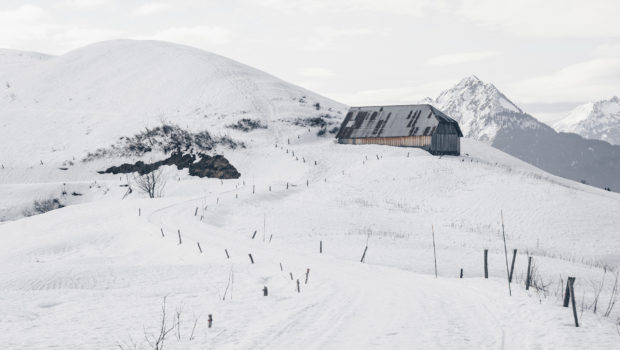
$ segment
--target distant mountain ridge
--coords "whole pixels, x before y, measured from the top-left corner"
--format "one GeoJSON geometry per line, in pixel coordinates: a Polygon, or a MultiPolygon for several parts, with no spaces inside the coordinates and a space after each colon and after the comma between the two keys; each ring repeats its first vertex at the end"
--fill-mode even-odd
{"type": "Polygon", "coordinates": [[[620,145],[620,98],[615,96],[607,100],[601,100],[584,104],[579,106],[574,109],[564,118],[556,122],[553,126],[558,131],[575,133],[589,139],[596,139],[606,141],[612,144],[620,145]]]}
{"type": "Polygon", "coordinates": [[[603,188],[608,187],[616,191],[620,190],[620,146],[615,146],[603,141],[586,139],[574,133],[559,133],[549,126],[523,111],[492,84],[485,83],[474,75],[463,79],[452,88],[442,92],[436,99],[427,98],[425,102],[431,103],[459,122],[465,136],[487,143],[507,153],[553,174],[577,181],[582,181],[603,188]]]}

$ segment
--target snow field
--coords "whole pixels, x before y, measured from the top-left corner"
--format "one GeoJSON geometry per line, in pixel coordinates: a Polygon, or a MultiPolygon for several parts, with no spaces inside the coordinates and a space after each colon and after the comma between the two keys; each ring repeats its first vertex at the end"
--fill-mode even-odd
{"type": "MultiPolygon", "coordinates": [[[[586,311],[580,314],[582,327],[575,330],[570,310],[560,307],[554,294],[546,297],[513,282],[513,297],[507,297],[503,244],[499,235],[499,210],[504,210],[508,247],[592,259],[618,254],[615,235],[618,198],[611,194],[547,175],[476,142],[463,144],[470,157],[432,157],[421,151],[377,146],[359,147],[335,145],[332,141],[293,139],[292,145],[266,144],[226,154],[245,176],[237,180],[189,179],[180,173],[181,181],[169,180],[165,198],[150,200],[134,195],[119,202],[122,190],[118,176],[102,176],[111,190],[100,200],[0,225],[1,306],[7,316],[0,324],[2,340],[10,348],[112,348],[133,339],[145,348],[144,333],[154,333],[159,321],[162,299],[166,295],[169,316],[182,307],[181,342],[171,335],[166,342],[168,348],[417,348],[421,349],[540,348],[614,348],[620,340],[611,321],[586,311]],[[435,225],[439,279],[434,279],[430,225],[435,225]],[[482,279],[482,250],[490,249],[490,280],[482,279]],[[221,300],[233,270],[232,299],[221,300]],[[358,262],[368,239],[366,265],[358,262]],[[206,314],[213,314],[214,328],[206,328],[206,314]],[[188,340],[195,317],[199,317],[193,340],[188,340]],[[269,297],[262,297],[262,286],[269,286],[269,297]],[[311,269],[308,284],[303,284],[307,267],[311,269]],[[465,269],[465,279],[457,279],[459,268],[465,269]],[[301,294],[296,291],[295,280],[301,280],[301,294]],[[184,244],[177,244],[179,228],[184,244]],[[200,242],[204,254],[199,253],[195,242],[200,242]],[[324,254],[317,253],[322,239],[324,254]],[[584,206],[567,205],[575,200],[584,206]]],[[[576,275],[578,296],[602,270],[589,264],[534,255],[544,276],[576,275]]],[[[515,275],[521,277],[526,267],[525,255],[518,256],[515,275]]]]}

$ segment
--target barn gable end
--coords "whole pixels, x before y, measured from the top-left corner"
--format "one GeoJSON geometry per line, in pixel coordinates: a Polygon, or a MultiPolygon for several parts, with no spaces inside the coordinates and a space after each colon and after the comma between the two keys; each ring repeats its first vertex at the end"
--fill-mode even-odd
{"type": "Polygon", "coordinates": [[[381,106],[352,107],[347,114],[336,137],[340,143],[351,144],[380,144],[407,147],[418,147],[423,148],[434,154],[460,154],[460,139],[463,135],[457,122],[429,104],[417,105],[381,106]]]}

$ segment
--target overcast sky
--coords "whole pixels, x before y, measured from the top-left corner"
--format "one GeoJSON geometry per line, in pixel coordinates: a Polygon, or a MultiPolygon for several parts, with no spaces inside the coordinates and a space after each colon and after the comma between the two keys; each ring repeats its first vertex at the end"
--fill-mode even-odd
{"type": "Polygon", "coordinates": [[[167,40],[194,46],[226,56],[350,105],[413,103],[426,96],[435,96],[464,77],[474,74],[484,81],[493,83],[518,105],[541,120],[551,121],[581,103],[620,95],[620,0],[614,0],[524,0],[514,1],[486,0],[230,0],[219,1],[201,0],[149,1],[127,0],[1,0],[0,5],[0,47],[60,54],[96,41],[123,38],[167,40]]]}

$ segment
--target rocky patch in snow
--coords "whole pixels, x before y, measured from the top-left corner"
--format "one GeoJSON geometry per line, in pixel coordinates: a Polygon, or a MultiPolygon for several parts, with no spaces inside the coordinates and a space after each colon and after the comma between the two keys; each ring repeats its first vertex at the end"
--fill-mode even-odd
{"type": "Polygon", "coordinates": [[[202,178],[235,179],[240,177],[241,175],[237,170],[224,156],[220,155],[211,156],[201,153],[197,155],[191,154],[173,153],[171,156],[163,160],[152,163],[146,163],[139,161],[133,164],[125,163],[119,166],[114,166],[98,173],[102,174],[106,173],[117,174],[122,173],[124,174],[137,172],[141,175],[147,174],[157,169],[162,166],[173,165],[180,169],[189,169],[189,175],[202,178]]]}

